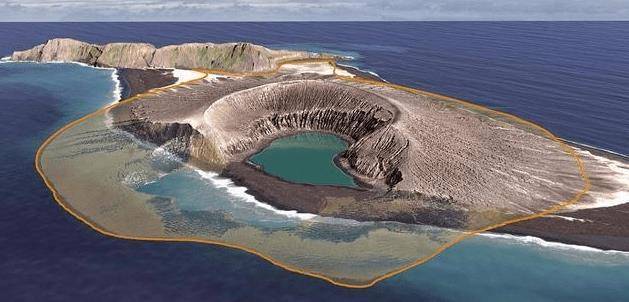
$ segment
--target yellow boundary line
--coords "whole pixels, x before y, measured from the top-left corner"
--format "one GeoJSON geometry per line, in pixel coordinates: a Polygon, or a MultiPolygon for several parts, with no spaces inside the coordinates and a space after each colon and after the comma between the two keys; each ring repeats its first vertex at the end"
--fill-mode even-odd
{"type": "Polygon", "coordinates": [[[335,76],[339,79],[352,82],[392,88],[414,94],[427,96],[464,105],[479,111],[495,113],[512,119],[520,123],[539,130],[560,145],[565,152],[574,158],[584,185],[582,189],[570,199],[561,202],[536,214],[509,220],[475,230],[465,232],[452,240],[436,249],[432,254],[421,258],[373,279],[366,284],[353,284],[335,280],[325,275],[306,271],[283,263],[254,249],[241,245],[207,239],[185,238],[171,238],[130,236],[112,233],[83,217],[68,205],[49,179],[45,176],[41,164],[41,156],[46,147],[56,138],[64,132],[85,120],[121,104],[125,104],[139,99],[143,97],[160,93],[168,89],[188,84],[206,77],[210,73],[237,76],[263,76],[276,74],[282,65],[293,63],[326,62],[333,66],[334,73],[336,76],[336,61],[331,58],[317,58],[315,59],[308,59],[286,60],[278,63],[276,67],[269,71],[242,73],[231,72],[223,70],[211,70],[195,69],[205,75],[201,77],[177,84],[152,89],[146,92],[107,106],[84,116],[60,128],[51,135],[41,144],[36,153],[35,160],[35,169],[51,192],[55,201],[67,212],[94,230],[104,235],[120,239],[144,241],[171,242],[182,242],[210,244],[242,250],[258,256],[267,261],[290,272],[321,279],[338,286],[349,288],[368,288],[379,282],[422,264],[430,260],[449,248],[462,241],[483,232],[511,224],[537,218],[554,213],[567,206],[576,203],[585,194],[589,191],[591,185],[581,158],[572,148],[548,130],[537,124],[523,119],[514,115],[485,107],[471,102],[400,85],[378,81],[360,77],[352,77],[335,76]]]}

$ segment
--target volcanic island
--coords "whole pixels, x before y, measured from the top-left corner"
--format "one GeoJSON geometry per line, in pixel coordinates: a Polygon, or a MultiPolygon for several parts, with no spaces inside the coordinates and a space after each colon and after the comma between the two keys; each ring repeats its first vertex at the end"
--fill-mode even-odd
{"type": "MultiPolygon", "coordinates": [[[[274,50],[248,43],[192,43],[159,47],[143,43],[114,43],[99,45],[68,39],[52,39],[29,50],[13,52],[12,59],[18,61],[57,62],[78,62],[93,66],[116,68],[125,88],[125,100],[110,109],[114,127],[171,152],[189,164],[204,170],[216,172],[242,186],[257,199],[279,209],[361,221],[392,221],[468,230],[482,229],[491,223],[531,216],[591,197],[584,195],[592,185],[602,189],[612,186],[600,179],[591,185],[583,165],[598,167],[593,161],[581,159],[571,147],[539,126],[511,115],[440,95],[389,83],[353,68],[336,64],[344,58],[326,54],[288,50],[274,50]],[[336,135],[348,143],[347,149],[336,156],[335,163],[355,180],[356,187],[295,183],[267,173],[249,160],[276,139],[305,132],[318,132],[336,135]],[[199,77],[175,88],[166,86],[174,84],[173,69],[196,71],[199,77]]],[[[625,249],[629,248],[614,240],[602,242],[570,234],[572,220],[538,218],[505,232],[536,235],[562,241],[625,249]],[[566,230],[553,233],[548,229],[540,230],[534,223],[542,219],[552,220],[551,226],[566,230]]]]}

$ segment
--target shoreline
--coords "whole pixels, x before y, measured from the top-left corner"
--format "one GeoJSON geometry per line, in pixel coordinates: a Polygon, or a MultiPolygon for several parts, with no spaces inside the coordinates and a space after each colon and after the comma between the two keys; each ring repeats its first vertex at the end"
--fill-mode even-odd
{"type": "Polygon", "coordinates": [[[56,61],[43,63],[36,61],[31,61],[23,60],[19,61],[11,60],[10,56],[0,58],[0,63],[21,63],[44,64],[73,64],[78,65],[84,67],[111,71],[111,79],[113,83],[114,88],[112,90],[112,101],[110,105],[118,102],[121,100],[126,98],[124,95],[124,87],[122,83],[122,78],[120,77],[118,69],[116,68],[93,66],[84,63],[78,62],[54,62],[56,61]]]}
{"type": "MultiPolygon", "coordinates": [[[[246,188],[246,193],[260,202],[268,204],[279,210],[286,211],[296,211],[299,213],[308,213],[324,217],[320,212],[322,208],[326,205],[326,201],[321,197],[327,195],[352,197],[358,194],[370,195],[370,193],[360,188],[354,188],[342,186],[304,184],[288,182],[276,176],[268,174],[257,167],[247,162],[235,162],[227,165],[224,170],[219,173],[219,176],[229,179],[237,186],[246,188]],[[283,189],[271,191],[266,189],[270,187],[283,189]]],[[[331,216],[336,218],[355,219],[355,217],[343,217],[331,216]]]]}
{"type": "Polygon", "coordinates": [[[629,252],[629,223],[626,219],[626,214],[629,210],[629,202],[617,206],[587,209],[550,216],[541,217],[508,225],[490,231],[497,233],[524,236],[533,236],[548,241],[582,246],[586,246],[603,250],[613,250],[629,252]]]}
{"type": "Polygon", "coordinates": [[[113,95],[113,99],[112,104],[118,102],[123,99],[123,87],[117,69],[114,69],[111,74],[111,78],[114,84],[114,89],[112,93],[113,95]]]}
{"type": "Polygon", "coordinates": [[[10,56],[0,58],[0,63],[21,63],[44,64],[73,64],[78,65],[84,67],[104,70],[108,70],[112,71],[111,75],[111,79],[115,87],[112,90],[112,102],[109,104],[113,104],[125,98],[124,95],[124,87],[121,82],[121,77],[119,76],[119,72],[117,68],[102,67],[98,66],[94,66],[79,62],[67,62],[55,61],[43,63],[42,62],[34,61],[23,60],[19,61],[11,60],[10,56]]]}
{"type": "Polygon", "coordinates": [[[261,201],[255,195],[250,193],[247,187],[239,185],[230,178],[222,177],[220,173],[204,171],[197,168],[191,167],[201,178],[211,181],[217,188],[225,188],[232,196],[241,198],[244,202],[253,204],[258,207],[271,211],[279,215],[285,216],[289,218],[294,218],[305,221],[321,216],[316,214],[299,212],[295,210],[286,210],[275,207],[272,204],[261,201]]]}
{"type": "Polygon", "coordinates": [[[625,256],[629,256],[629,251],[616,250],[610,249],[602,249],[585,245],[580,245],[560,242],[558,241],[546,240],[542,238],[529,235],[516,235],[508,233],[499,233],[488,231],[477,235],[480,237],[491,239],[505,240],[510,244],[518,244],[538,246],[542,248],[554,249],[573,250],[596,253],[611,254],[616,254],[625,256]]]}
{"type": "Polygon", "coordinates": [[[335,65],[342,67],[343,69],[350,70],[350,73],[354,74],[360,77],[369,79],[374,80],[390,83],[390,82],[383,78],[378,74],[372,71],[366,71],[354,66],[345,64],[338,63],[335,65]]]}
{"type": "Polygon", "coordinates": [[[614,160],[625,160],[629,161],[629,155],[619,153],[615,151],[593,146],[587,144],[569,140],[563,139],[561,140],[577,148],[592,152],[594,155],[598,155],[614,160]]]}

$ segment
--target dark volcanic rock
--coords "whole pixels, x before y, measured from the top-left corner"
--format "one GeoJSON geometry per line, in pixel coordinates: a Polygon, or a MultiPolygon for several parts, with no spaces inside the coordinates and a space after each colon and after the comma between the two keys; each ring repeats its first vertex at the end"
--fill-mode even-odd
{"type": "Polygon", "coordinates": [[[122,86],[122,99],[128,98],[147,91],[151,89],[170,85],[176,83],[177,79],[172,74],[172,70],[158,69],[137,69],[121,68],[117,70],[118,77],[122,86]]]}
{"type": "Polygon", "coordinates": [[[629,251],[629,203],[616,206],[601,208],[585,209],[567,213],[562,213],[555,215],[533,219],[509,225],[493,230],[499,233],[506,233],[518,235],[539,237],[546,240],[579,245],[585,245],[606,250],[614,250],[629,251]]]}

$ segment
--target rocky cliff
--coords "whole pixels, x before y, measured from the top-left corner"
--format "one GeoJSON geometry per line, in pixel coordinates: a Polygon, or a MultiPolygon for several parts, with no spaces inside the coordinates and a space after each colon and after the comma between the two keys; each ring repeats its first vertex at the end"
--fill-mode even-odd
{"type": "Polygon", "coordinates": [[[14,52],[11,57],[12,60],[46,62],[78,62],[96,66],[122,68],[142,68],[219,69],[231,71],[264,71],[274,69],[281,60],[307,58],[317,56],[316,54],[298,51],[272,50],[261,46],[248,43],[226,43],[222,44],[204,43],[191,43],[166,46],[158,48],[150,44],[142,43],[111,43],[103,45],[92,44],[67,38],[50,39],[44,44],[38,45],[28,50],[14,52]]]}
{"type": "Polygon", "coordinates": [[[261,46],[247,43],[227,43],[223,44],[201,43],[189,43],[186,44],[166,46],[156,50],[151,65],[157,68],[189,68],[192,66],[200,66],[211,69],[235,70],[258,71],[269,70],[275,67],[279,60],[305,58],[312,55],[304,52],[276,50],[271,50],[261,46]]]}
{"type": "Polygon", "coordinates": [[[38,45],[31,49],[27,50],[14,52],[11,58],[13,60],[24,60],[31,61],[52,62],[60,61],[67,62],[78,62],[92,65],[96,64],[98,58],[102,53],[102,47],[71,39],[53,39],[44,44],[38,45]]]}
{"type": "Polygon", "coordinates": [[[102,46],[102,53],[97,59],[96,64],[100,66],[124,68],[144,68],[153,67],[151,63],[154,54],[156,50],[153,45],[144,43],[112,43],[102,46]]]}

